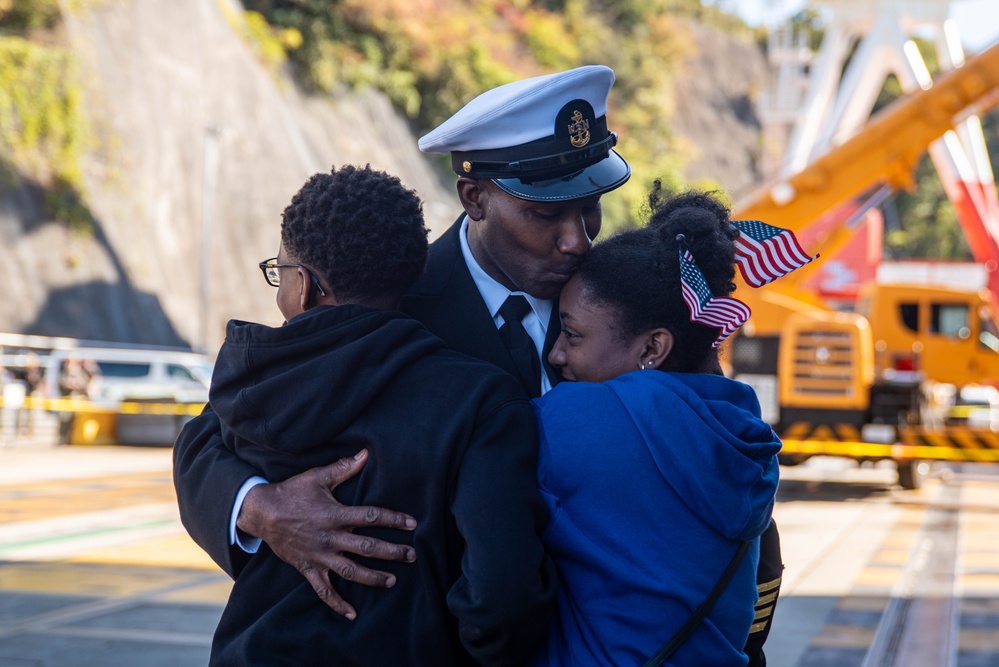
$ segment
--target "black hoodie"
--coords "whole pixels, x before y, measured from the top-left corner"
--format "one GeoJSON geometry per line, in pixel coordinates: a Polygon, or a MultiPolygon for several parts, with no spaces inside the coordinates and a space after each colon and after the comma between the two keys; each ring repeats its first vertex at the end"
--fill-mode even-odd
{"type": "Polygon", "coordinates": [[[337,488],[335,494],[343,504],[389,507],[413,515],[420,525],[413,533],[374,528],[363,532],[394,542],[409,542],[417,551],[416,563],[364,562],[398,575],[393,589],[365,587],[333,577],[334,588],[359,612],[353,623],[334,613],[319,599],[305,578],[263,545],[238,576],[213,640],[212,665],[423,665],[508,664],[524,662],[547,629],[547,619],[554,600],[554,575],[538,537],[547,517],[536,488],[536,431],[530,406],[513,378],[491,365],[448,350],[422,324],[400,313],[348,305],[310,309],[279,328],[231,320],[215,368],[209,401],[221,421],[224,444],[274,483],[368,448],[371,456],[360,475],[337,488]]]}

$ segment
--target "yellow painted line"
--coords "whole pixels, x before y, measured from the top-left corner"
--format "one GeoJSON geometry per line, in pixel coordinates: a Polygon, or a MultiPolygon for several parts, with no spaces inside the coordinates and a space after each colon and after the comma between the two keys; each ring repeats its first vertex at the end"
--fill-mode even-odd
{"type": "Polygon", "coordinates": [[[971,574],[965,574],[960,578],[962,587],[967,595],[973,590],[975,594],[983,594],[987,592],[991,594],[999,593],[999,573],[993,574],[971,574]]]}
{"type": "Polygon", "coordinates": [[[887,549],[883,548],[874,555],[873,560],[883,566],[888,565],[899,568],[905,565],[909,557],[908,551],[904,549],[887,549]]]}
{"type": "Polygon", "coordinates": [[[219,578],[218,582],[183,589],[156,597],[158,601],[182,604],[226,604],[234,582],[218,569],[219,578]]]}
{"type": "MultiPolygon", "coordinates": [[[[989,568],[994,569],[999,573],[999,555],[995,552],[990,553],[981,551],[971,551],[965,554],[962,559],[963,568],[972,570],[989,568]]],[[[967,549],[973,546],[966,540],[964,545],[967,549]]],[[[997,539],[993,535],[989,541],[993,542],[997,539]]]]}
{"type": "Polygon", "coordinates": [[[823,627],[822,632],[813,639],[812,646],[824,648],[867,648],[873,643],[875,628],[841,625],[827,625],[823,627]]]}
{"type": "Polygon", "coordinates": [[[882,597],[851,595],[841,599],[837,605],[837,609],[848,612],[883,612],[888,601],[882,597]]]}
{"type": "Polygon", "coordinates": [[[191,572],[178,569],[158,569],[139,566],[108,566],[84,563],[72,564],[64,562],[16,564],[0,566],[0,589],[6,590],[106,597],[125,597],[151,592],[166,586],[183,583],[193,575],[204,576],[202,571],[191,572]]]}
{"type": "Polygon", "coordinates": [[[878,567],[868,566],[859,573],[854,581],[854,584],[867,587],[874,587],[886,589],[891,589],[899,579],[901,572],[899,567],[889,566],[878,567]]]}
{"type": "Polygon", "coordinates": [[[117,508],[160,503],[177,503],[170,471],[149,471],[108,477],[98,477],[4,485],[0,490],[0,522],[6,523],[59,517],[117,508]]]}
{"type": "Polygon", "coordinates": [[[185,533],[172,536],[154,538],[108,548],[89,550],[72,558],[70,562],[137,565],[161,567],[179,567],[211,571],[221,571],[211,558],[185,533]]]}

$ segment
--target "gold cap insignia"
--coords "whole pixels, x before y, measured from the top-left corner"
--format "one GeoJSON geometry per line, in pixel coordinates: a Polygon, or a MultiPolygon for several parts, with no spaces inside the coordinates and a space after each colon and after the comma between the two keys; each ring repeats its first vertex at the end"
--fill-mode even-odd
{"type": "Polygon", "coordinates": [[[464,161],[462,164],[462,167],[466,173],[467,173],[471,172],[472,168],[472,164],[468,161],[464,161]]]}
{"type": "Polygon", "coordinates": [[[573,147],[580,148],[586,145],[590,141],[589,121],[583,117],[580,111],[575,110],[571,117],[572,122],[568,126],[570,141],[573,147]]]}

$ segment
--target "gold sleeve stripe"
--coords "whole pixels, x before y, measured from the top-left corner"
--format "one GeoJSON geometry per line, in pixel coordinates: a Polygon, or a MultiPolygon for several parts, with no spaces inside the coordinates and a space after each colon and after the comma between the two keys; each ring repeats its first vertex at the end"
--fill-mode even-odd
{"type": "Polygon", "coordinates": [[[772,612],[772,607],[765,607],[765,608],[757,610],[755,614],[754,620],[758,620],[767,618],[772,612]]]}
{"type": "Polygon", "coordinates": [[[782,576],[780,576],[773,580],[758,585],[758,591],[761,595],[764,593],[779,587],[781,583],[782,576]]]}
{"type": "Polygon", "coordinates": [[[759,632],[765,629],[767,625],[767,621],[763,621],[752,624],[750,630],[750,634],[754,633],[759,632]]]}
{"type": "Polygon", "coordinates": [[[758,607],[762,605],[770,604],[775,600],[777,596],[777,591],[760,597],[757,602],[755,606],[758,607]]]}

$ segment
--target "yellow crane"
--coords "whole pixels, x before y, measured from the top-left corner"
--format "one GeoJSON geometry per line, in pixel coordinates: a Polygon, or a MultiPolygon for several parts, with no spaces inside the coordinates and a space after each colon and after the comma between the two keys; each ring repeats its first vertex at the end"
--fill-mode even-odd
{"type": "MultiPolygon", "coordinates": [[[[864,460],[891,459],[897,462],[902,486],[917,487],[925,459],[999,461],[999,434],[991,428],[946,427],[940,399],[969,381],[999,380],[999,334],[995,293],[999,293],[999,282],[990,283],[993,292],[973,293],[913,286],[902,289],[871,285],[864,289],[856,313],[833,312],[801,279],[818,266],[817,261],[759,290],[740,284],[735,295],[750,306],[754,315],[728,348],[727,362],[734,376],[756,387],[765,414],[784,441],[783,461],[793,463],[821,453],[864,460]]],[[[755,219],[800,232],[826,214],[851,201],[865,199],[874,205],[890,191],[912,187],[914,169],[929,146],[969,116],[999,105],[999,48],[997,44],[941,77],[931,87],[906,95],[873,116],[863,129],[789,178],[761,189],[734,209],[735,219],[755,219]]],[[[999,260],[999,239],[983,223],[964,230],[977,261],[999,260]]],[[[843,220],[807,251],[829,256],[853,236],[856,216],[843,220]]]]}

